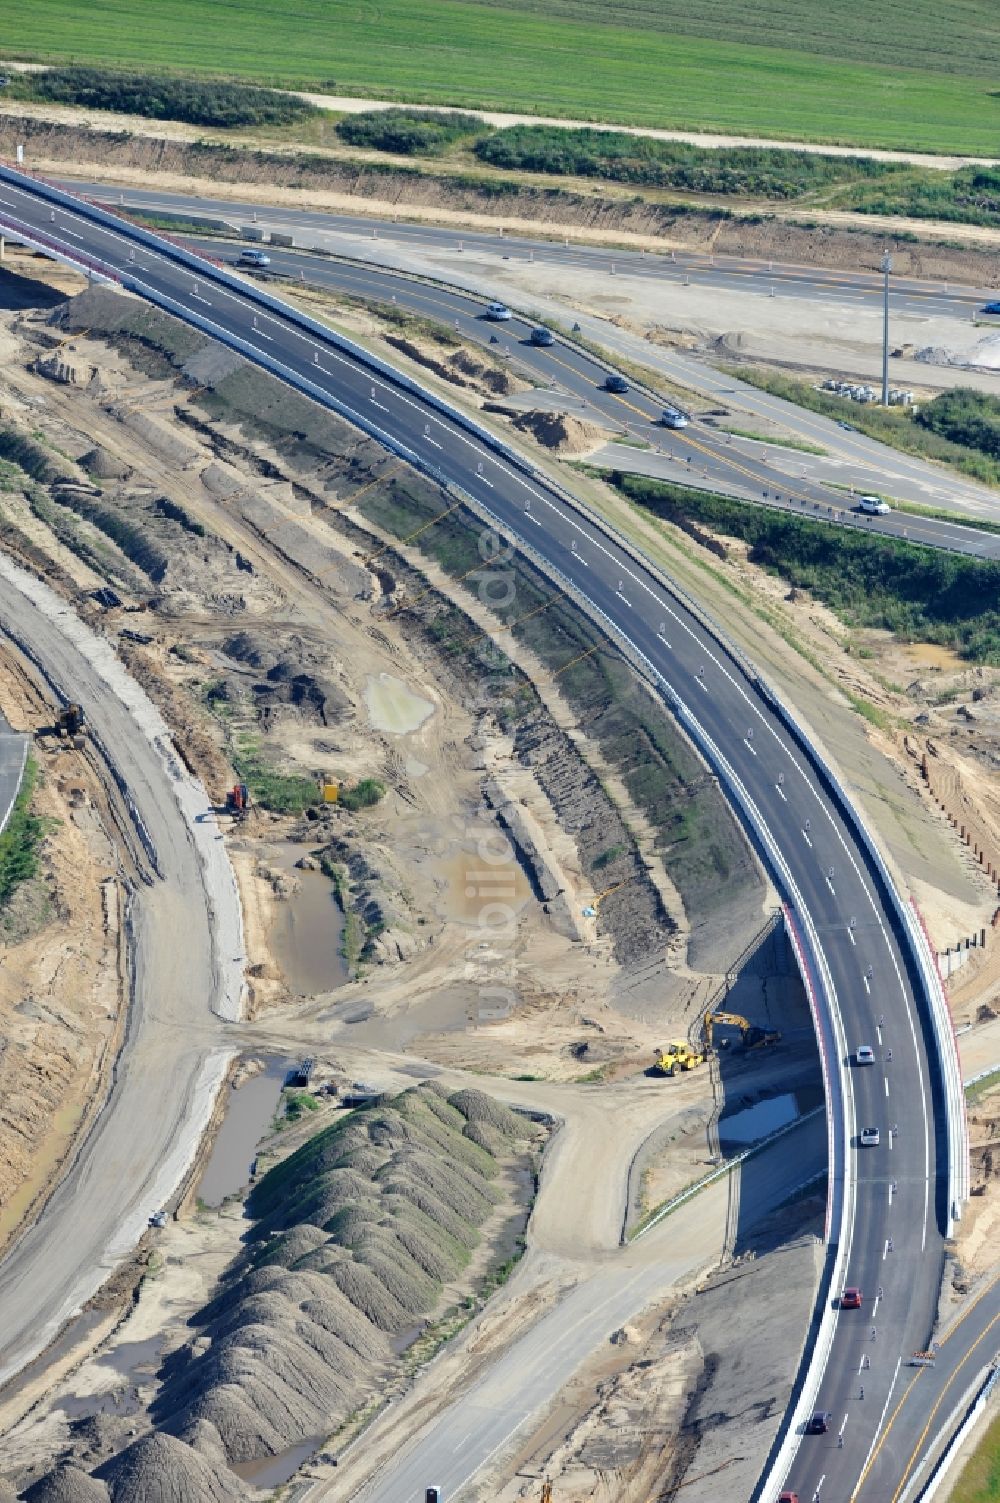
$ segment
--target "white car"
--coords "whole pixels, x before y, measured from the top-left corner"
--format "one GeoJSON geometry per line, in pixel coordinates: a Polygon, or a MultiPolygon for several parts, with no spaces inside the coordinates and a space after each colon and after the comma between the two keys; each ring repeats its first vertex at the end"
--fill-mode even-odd
{"type": "Polygon", "coordinates": [[[874,1064],[874,1052],[872,1047],[867,1045],[860,1045],[856,1052],[856,1063],[859,1065],[870,1065],[874,1064]]]}
{"type": "Polygon", "coordinates": [[[860,1134],[860,1144],[864,1147],[879,1146],[880,1140],[880,1134],[879,1129],[871,1127],[863,1129],[860,1134]]]}
{"type": "Polygon", "coordinates": [[[689,420],[685,414],[678,409],[669,407],[663,410],[661,421],[664,426],[671,429],[681,429],[688,426],[689,420]]]}
{"type": "Polygon", "coordinates": [[[873,495],[860,495],[858,502],[858,510],[865,514],[878,515],[885,515],[891,513],[891,506],[880,497],[873,495]]]}
{"type": "Polygon", "coordinates": [[[268,267],[272,262],[266,252],[253,248],[246,248],[241,251],[239,258],[240,264],[257,267],[268,267]]]}
{"type": "Polygon", "coordinates": [[[485,311],[485,317],[491,321],[507,321],[513,318],[511,309],[505,304],[499,301],[490,301],[485,311]]]}

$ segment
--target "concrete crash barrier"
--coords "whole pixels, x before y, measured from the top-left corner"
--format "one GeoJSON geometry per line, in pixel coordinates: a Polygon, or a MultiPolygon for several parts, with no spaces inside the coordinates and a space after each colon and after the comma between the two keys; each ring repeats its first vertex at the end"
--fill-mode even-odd
{"type": "MultiPolygon", "coordinates": [[[[926,940],[914,912],[898,893],[881,854],[841,782],[791,714],[742,655],[686,593],[643,559],[642,567],[689,610],[783,723],[804,753],[858,841],[883,902],[894,917],[897,940],[904,951],[943,1082],[949,1149],[949,1220],[956,1218],[968,1188],[968,1145],[957,1053],[943,992],[926,940]]],[[[40,196],[108,226],[203,276],[238,290],[249,303],[273,312],[326,345],[339,348],[362,368],[379,374],[397,390],[411,393],[504,460],[514,470],[545,486],[607,536],[610,526],[467,415],[341,335],[231,273],[130,223],[48,185],[28,178],[28,187],[40,196]]],[[[605,622],[617,641],[628,643],[633,661],[643,662],[645,677],[655,683],[720,777],[765,851],[794,922],[792,932],[801,969],[812,1000],[820,1047],[827,1056],[845,1052],[839,1007],[821,945],[780,851],[743,784],[720,750],[702,730],[695,716],[615,623],[574,587],[572,594],[585,600],[594,618],[605,622]]],[[[387,448],[441,482],[448,480],[378,427],[266,355],[128,276],[117,280],[249,357],[382,442],[387,448]]],[[[853,1216],[854,1174],[846,1149],[843,1095],[839,1070],[828,1074],[828,1103],[833,1151],[827,1233],[830,1248],[843,1248],[843,1229],[853,1216]]],[[[793,1427],[819,1383],[832,1335],[824,1313],[809,1368],[798,1381],[799,1397],[786,1416],[784,1438],[754,1496],[763,1497],[781,1479],[797,1440],[793,1427]]],[[[0,178],[25,186],[25,175],[0,167],[0,178]]],[[[616,546],[637,558],[637,549],[616,537],[616,546]]],[[[828,1288],[837,1274],[838,1253],[824,1282],[828,1288]]]]}

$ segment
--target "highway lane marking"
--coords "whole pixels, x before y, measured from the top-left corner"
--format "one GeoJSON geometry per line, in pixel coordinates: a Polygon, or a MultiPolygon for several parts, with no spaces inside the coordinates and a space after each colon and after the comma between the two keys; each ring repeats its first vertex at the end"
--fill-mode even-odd
{"type": "MultiPolygon", "coordinates": [[[[468,318],[473,316],[462,304],[473,301],[472,294],[458,292],[448,301],[442,296],[435,297],[421,291],[420,296],[411,299],[414,305],[423,304],[439,308],[453,316],[456,311],[468,318]]],[[[969,529],[963,527],[961,523],[942,523],[938,525],[934,519],[929,519],[930,527],[910,524],[906,530],[915,536],[934,541],[942,530],[948,529],[958,534],[960,540],[968,540],[969,529]]],[[[360,274],[353,276],[338,268],[317,268],[325,275],[324,279],[334,283],[342,282],[371,287],[371,277],[360,274]]],[[[550,353],[548,358],[578,379],[586,374],[550,353]]],[[[631,403],[624,403],[651,426],[656,426],[656,420],[631,403]]],[[[739,470],[722,452],[705,450],[726,466],[739,470]]],[[[390,274],[385,280],[395,286],[407,286],[407,279],[390,274]]],[[[813,504],[811,499],[792,489],[789,496],[806,504],[813,504]]],[[[590,359],[585,351],[580,353],[583,361],[590,359]]],[[[518,324],[523,323],[528,327],[527,320],[517,320],[518,324]]],[[[882,467],[882,474],[892,473],[882,467]]],[[[479,331],[472,331],[471,338],[479,331]]],[[[893,529],[885,529],[894,535],[893,529]]]]}
{"type": "Polygon", "coordinates": [[[1000,1319],[1000,1312],[993,1318],[977,1339],[971,1345],[957,1364],[945,1383],[940,1394],[931,1411],[926,1424],[911,1454],[890,1503],[896,1503],[908,1480],[911,1472],[939,1408],[962,1367],[967,1363],[976,1349],[987,1336],[1000,1319]]]}
{"type": "Polygon", "coordinates": [[[743,737],[744,744],[753,756],[757,756],[757,753],[751,741],[748,737],[743,737]]]}
{"type": "Polygon", "coordinates": [[[849,925],[847,930],[850,941],[855,947],[857,942],[855,936],[854,929],[849,925]]]}
{"type": "MultiPolygon", "coordinates": [[[[855,869],[856,874],[876,915],[894,966],[907,1009],[912,1032],[913,1028],[912,1015],[902,982],[899,966],[878,912],[873,896],[834,818],[831,810],[824,805],[810,779],[792,756],[792,761],[803,780],[824,811],[839,840],[844,847],[855,869]]],[[[916,1045],[915,1031],[914,1038],[925,1123],[925,1155],[929,1171],[929,1146],[927,1138],[926,1098],[923,1077],[923,1067],[916,1045]]],[[[576,520],[565,515],[557,504],[547,497],[540,497],[559,515],[561,521],[575,527],[583,534],[584,530],[576,520]]],[[[710,651],[710,655],[736,690],[751,704],[750,698],[746,691],[710,651]]],[[[469,447],[478,447],[482,440],[474,441],[458,430],[452,436],[469,447]]],[[[231,290],[223,286],[222,291],[234,301],[241,300],[245,303],[248,294],[231,290]]],[[[393,388],[395,399],[415,409],[418,404],[407,399],[397,388],[393,388]]],[[[701,643],[700,635],[685,622],[681,622],[683,628],[694,642],[701,643]]],[[[300,342],[311,343],[309,339],[293,326],[286,326],[286,332],[295,335],[300,342]]],[[[534,494],[539,495],[516,471],[511,471],[512,475],[520,485],[534,494]]],[[[95,229],[109,238],[121,240],[122,236],[116,236],[104,226],[96,225],[95,229]]],[[[778,744],[787,750],[783,741],[774,726],[768,724],[768,728],[778,744]]],[[[656,592],[644,581],[639,581],[640,586],[650,597],[657,599],[656,592]]],[[[347,358],[336,356],[340,364],[355,366],[356,362],[354,357],[347,358]]],[[[756,705],[752,705],[753,710],[766,725],[767,723],[761,709],[756,705]]],[[[926,1234],[927,1199],[930,1189],[925,1189],[925,1207],[924,1230],[926,1234]]],[[[611,559],[611,552],[598,541],[596,546],[611,559]]],[[[668,614],[678,620],[676,613],[668,609],[668,614]]],[[[175,272],[174,263],[170,263],[171,272],[175,272]]],[[[925,1177],[925,1186],[929,1179],[929,1172],[925,1177]]],[[[701,687],[707,692],[704,683],[701,687]]],[[[446,426],[438,419],[441,426],[446,426]]]]}
{"type": "Polygon", "coordinates": [[[775,788],[780,798],[787,803],[787,798],[780,783],[777,783],[775,788]]]}
{"type": "Polygon", "coordinates": [[[884,1079],[885,1095],[888,1099],[889,1093],[889,1083],[887,1077],[886,1079],[884,1079]]]}
{"type": "Polygon", "coordinates": [[[909,1385],[890,1421],[889,1426],[883,1430],[885,1418],[901,1366],[902,1357],[897,1360],[896,1366],[884,1408],[863,1468],[851,1497],[850,1503],[854,1503],[872,1465],[890,1429],[912,1386],[927,1369],[920,1368],[909,1385]]]}

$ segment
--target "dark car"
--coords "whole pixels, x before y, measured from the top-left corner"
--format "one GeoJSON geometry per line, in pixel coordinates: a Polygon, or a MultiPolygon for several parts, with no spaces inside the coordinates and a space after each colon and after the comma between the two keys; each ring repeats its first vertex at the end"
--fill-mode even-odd
{"type": "Polygon", "coordinates": [[[1000,315],[1000,301],[992,301],[983,306],[981,311],[986,314],[995,315],[1000,315]]]}
{"type": "Polygon", "coordinates": [[[543,326],[539,326],[532,330],[530,338],[530,344],[537,346],[551,346],[554,342],[554,336],[551,330],[543,326]]]}
{"type": "Polygon", "coordinates": [[[604,389],[612,393],[621,395],[626,393],[630,390],[628,384],[624,377],[614,374],[610,374],[606,379],[604,385],[604,389]]]}
{"type": "Polygon", "coordinates": [[[806,1427],[806,1433],[811,1434],[823,1434],[828,1432],[832,1412],[818,1410],[813,1413],[806,1427]]]}

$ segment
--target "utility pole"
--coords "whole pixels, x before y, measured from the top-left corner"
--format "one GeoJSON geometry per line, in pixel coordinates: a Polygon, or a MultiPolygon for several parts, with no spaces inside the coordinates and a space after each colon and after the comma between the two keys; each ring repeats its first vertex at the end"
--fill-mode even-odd
{"type": "Polygon", "coordinates": [[[891,257],[887,250],[883,256],[881,267],[884,277],[883,310],[883,349],[882,372],[882,406],[889,406],[889,380],[888,373],[889,351],[889,276],[891,269],[891,257]]]}

